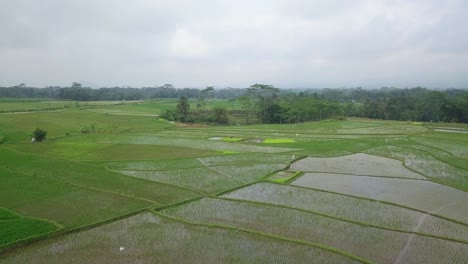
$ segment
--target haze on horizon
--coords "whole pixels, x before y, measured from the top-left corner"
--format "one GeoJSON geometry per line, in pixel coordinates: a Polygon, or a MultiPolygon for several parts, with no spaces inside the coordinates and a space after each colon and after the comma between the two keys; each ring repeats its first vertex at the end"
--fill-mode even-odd
{"type": "Polygon", "coordinates": [[[152,86],[170,83],[177,87],[203,87],[207,85],[239,87],[246,87],[254,83],[266,83],[285,88],[355,87],[360,86],[367,88],[386,86],[406,87],[421,86],[432,88],[468,88],[468,1],[458,0],[439,1],[435,0],[404,0],[309,1],[305,0],[215,1],[84,0],[78,1],[48,0],[0,0],[0,86],[11,86],[26,82],[30,86],[69,85],[74,81],[84,81],[105,86],[152,86]]]}

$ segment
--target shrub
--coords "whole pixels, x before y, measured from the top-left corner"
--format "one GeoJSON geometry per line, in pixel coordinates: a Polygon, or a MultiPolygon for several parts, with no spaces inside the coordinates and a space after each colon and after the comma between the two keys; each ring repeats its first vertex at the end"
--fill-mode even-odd
{"type": "Polygon", "coordinates": [[[161,112],[160,117],[169,121],[176,121],[178,116],[176,112],[177,111],[167,109],[161,112]]]}
{"type": "Polygon", "coordinates": [[[96,129],[96,125],[95,123],[91,123],[89,124],[83,125],[80,130],[81,133],[95,133],[96,129]]]}
{"type": "Polygon", "coordinates": [[[41,142],[42,141],[45,139],[46,139],[47,133],[48,132],[39,128],[36,128],[36,130],[34,130],[33,134],[35,141],[41,142]]]}

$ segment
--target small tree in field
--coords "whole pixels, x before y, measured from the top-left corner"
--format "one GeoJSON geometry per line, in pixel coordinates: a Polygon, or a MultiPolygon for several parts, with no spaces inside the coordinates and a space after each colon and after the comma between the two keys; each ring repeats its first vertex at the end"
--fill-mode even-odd
{"type": "Polygon", "coordinates": [[[186,122],[188,119],[190,112],[189,114],[190,105],[189,105],[187,97],[183,96],[181,96],[176,108],[176,111],[179,117],[179,121],[184,122],[186,122]]]}
{"type": "Polygon", "coordinates": [[[220,124],[227,124],[229,121],[228,112],[226,108],[224,107],[218,106],[213,108],[214,118],[213,118],[215,123],[216,122],[220,124]]]}
{"type": "Polygon", "coordinates": [[[33,134],[35,141],[39,141],[38,142],[45,140],[43,139],[46,139],[47,131],[40,129],[41,128],[36,128],[36,130],[34,130],[33,134]]]}

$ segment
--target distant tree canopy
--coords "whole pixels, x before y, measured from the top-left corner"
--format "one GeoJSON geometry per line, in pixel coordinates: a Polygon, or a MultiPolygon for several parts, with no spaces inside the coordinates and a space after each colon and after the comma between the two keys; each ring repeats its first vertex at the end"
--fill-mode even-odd
{"type": "MultiPolygon", "coordinates": [[[[170,84],[156,87],[128,88],[117,87],[94,89],[84,87],[79,83],[75,82],[69,87],[56,87],[37,88],[29,87],[24,83],[11,87],[0,87],[0,97],[29,98],[45,98],[66,99],[78,101],[101,100],[139,100],[157,98],[197,98],[195,120],[214,122],[214,112],[206,108],[207,100],[220,99],[237,99],[241,104],[242,108],[228,111],[230,115],[243,119],[245,123],[291,123],[325,119],[340,116],[349,116],[397,120],[460,122],[468,123],[468,90],[458,89],[435,90],[419,87],[400,89],[392,87],[385,87],[378,89],[368,90],[360,88],[324,89],[279,89],[269,84],[255,84],[245,89],[235,88],[216,89],[212,86],[208,86],[204,89],[185,88],[179,89],[170,84]]],[[[172,117],[173,112],[166,113],[172,117]]]]}

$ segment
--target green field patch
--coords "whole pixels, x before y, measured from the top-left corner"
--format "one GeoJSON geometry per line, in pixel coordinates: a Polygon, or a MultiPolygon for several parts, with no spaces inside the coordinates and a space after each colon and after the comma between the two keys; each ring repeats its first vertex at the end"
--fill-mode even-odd
{"type": "Polygon", "coordinates": [[[156,171],[115,170],[124,175],[148,180],[176,185],[205,193],[216,193],[231,189],[236,187],[242,185],[258,180],[267,175],[286,166],[285,164],[257,164],[253,165],[235,165],[195,168],[178,170],[156,171]]]}
{"type": "Polygon", "coordinates": [[[0,114],[0,122],[2,125],[2,133],[10,141],[31,141],[30,133],[37,127],[44,129],[48,132],[47,138],[64,137],[67,135],[83,135],[80,131],[83,126],[89,124],[94,123],[96,128],[95,132],[100,134],[105,133],[119,133],[125,131],[151,132],[172,127],[172,124],[166,121],[159,121],[153,117],[139,116],[134,116],[130,118],[126,116],[113,115],[109,115],[82,110],[71,109],[61,111],[33,112],[22,114],[0,114]]]}
{"type": "Polygon", "coordinates": [[[226,142],[207,140],[180,138],[175,138],[159,137],[152,134],[109,134],[107,135],[93,135],[83,140],[85,140],[97,143],[110,144],[124,144],[147,145],[156,145],[175,146],[187,148],[192,148],[206,150],[221,151],[228,150],[242,152],[278,153],[298,150],[293,148],[292,148],[261,146],[256,146],[233,142],[226,142]]]}
{"type": "Polygon", "coordinates": [[[468,224],[468,205],[466,202],[468,199],[468,193],[454,188],[424,180],[386,178],[378,177],[356,176],[337,174],[309,173],[305,173],[303,176],[291,183],[293,185],[308,187],[328,191],[389,202],[428,212],[432,212],[445,217],[463,222],[468,224]]]}
{"type": "Polygon", "coordinates": [[[158,115],[164,110],[175,109],[178,100],[172,99],[160,99],[158,100],[153,100],[135,103],[116,104],[116,105],[101,106],[97,108],[90,109],[90,110],[104,113],[120,115],[158,115]]]}
{"type": "Polygon", "coordinates": [[[219,152],[222,154],[228,155],[232,154],[236,154],[240,153],[238,151],[226,150],[220,150],[219,152]]]}
{"type": "Polygon", "coordinates": [[[287,138],[267,138],[263,140],[262,143],[267,144],[275,144],[286,143],[290,143],[297,142],[293,139],[287,138]]]}
{"type": "Polygon", "coordinates": [[[138,161],[128,161],[106,162],[101,162],[97,164],[102,164],[108,167],[109,169],[116,170],[120,169],[125,170],[144,170],[142,171],[149,170],[165,170],[186,169],[200,167],[205,167],[197,158],[179,158],[175,159],[164,159],[160,160],[138,161]]]}
{"type": "Polygon", "coordinates": [[[400,134],[404,135],[416,133],[420,133],[428,131],[427,127],[421,126],[417,126],[410,124],[398,122],[388,122],[386,126],[381,126],[361,128],[349,129],[340,129],[335,132],[338,134],[364,134],[375,135],[396,134],[400,134]]]}
{"type": "Polygon", "coordinates": [[[425,214],[421,212],[398,206],[370,200],[357,198],[333,193],[314,190],[288,185],[283,185],[267,183],[258,183],[234,191],[223,195],[223,197],[284,206],[317,212],[323,214],[333,216],[342,219],[364,223],[376,226],[409,232],[415,231],[421,233],[464,241],[468,241],[468,230],[467,226],[441,218],[425,214]]]}
{"type": "Polygon", "coordinates": [[[0,168],[0,179],[2,183],[0,186],[0,204],[24,215],[53,220],[70,228],[88,225],[143,208],[149,206],[151,203],[144,201],[127,198],[119,195],[80,188],[75,186],[35,176],[27,176],[20,174],[10,172],[0,168]]]}
{"type": "Polygon", "coordinates": [[[56,157],[63,158],[71,158],[75,156],[82,155],[102,148],[109,147],[102,144],[96,144],[91,142],[69,141],[53,140],[37,143],[22,143],[12,144],[8,145],[9,148],[17,150],[21,152],[25,152],[40,155],[56,157]]]}
{"type": "Polygon", "coordinates": [[[359,119],[355,118],[342,121],[334,120],[327,120],[311,122],[307,122],[294,124],[265,124],[245,126],[240,126],[240,129],[248,128],[253,130],[264,131],[288,131],[292,133],[299,133],[303,132],[308,133],[317,133],[321,132],[325,133],[332,132],[339,130],[343,130],[361,128],[382,127],[390,124],[392,122],[387,122],[368,119],[359,119]]]}
{"type": "MultiPolygon", "coordinates": [[[[424,153],[423,156],[428,156],[432,155],[433,157],[450,165],[453,165],[459,168],[463,169],[468,170],[468,164],[465,159],[460,158],[454,155],[450,152],[444,149],[439,148],[432,146],[421,144],[418,141],[414,140],[414,137],[410,137],[409,139],[388,139],[388,144],[397,147],[403,147],[402,150],[406,150],[410,153],[415,150],[419,152],[420,154],[424,153]]],[[[404,156],[397,159],[404,161],[404,156]]],[[[373,151],[371,148],[365,151],[373,151]]],[[[411,154],[407,156],[412,156],[411,154]]]]}
{"type": "Polygon", "coordinates": [[[77,160],[107,160],[111,161],[126,160],[146,160],[157,159],[180,158],[195,157],[206,156],[214,154],[214,151],[183,147],[179,146],[155,145],[120,144],[114,144],[82,155],[73,158],[77,160]]]}
{"type": "Polygon", "coordinates": [[[0,148],[0,166],[8,167],[12,171],[30,176],[35,176],[68,183],[73,184],[87,188],[100,190],[106,192],[119,194],[131,197],[153,201],[162,204],[173,203],[199,196],[195,193],[184,189],[149,181],[141,180],[121,175],[108,170],[103,166],[90,165],[52,158],[22,153],[0,148]]]}
{"type": "Polygon", "coordinates": [[[297,138],[296,142],[290,143],[279,143],[274,146],[298,149],[302,149],[301,154],[308,155],[325,157],[341,155],[352,153],[360,152],[366,149],[383,145],[385,145],[385,138],[379,137],[367,137],[369,138],[346,139],[303,139],[297,138]]]}
{"type": "MultiPolygon", "coordinates": [[[[366,153],[402,160],[406,167],[427,177],[435,181],[457,187],[468,191],[468,172],[467,170],[442,161],[436,158],[427,151],[403,147],[397,146],[381,146],[383,147],[372,148],[365,151],[366,153]]],[[[464,168],[467,165],[463,165],[464,168]]]]}
{"type": "Polygon", "coordinates": [[[244,138],[234,137],[224,137],[223,136],[222,141],[229,142],[236,142],[244,140],[244,138]]]}
{"type": "Polygon", "coordinates": [[[14,212],[5,208],[0,207],[0,220],[7,220],[19,218],[20,216],[14,212]]]}
{"type": "Polygon", "coordinates": [[[156,259],[158,263],[289,263],[311,262],[320,263],[360,263],[348,257],[326,250],[311,246],[229,229],[194,225],[173,221],[146,213],[144,213],[91,229],[52,239],[41,241],[18,250],[9,252],[2,256],[2,262],[11,263],[27,263],[32,261],[42,263],[69,263],[77,260],[97,263],[115,263],[117,258],[121,263],[153,263],[156,259]],[[119,250],[121,246],[125,248],[121,251],[119,250]]]}
{"type": "Polygon", "coordinates": [[[192,169],[161,171],[139,171],[121,170],[115,171],[125,175],[157,182],[167,183],[187,188],[205,193],[213,193],[221,191],[225,189],[233,188],[237,186],[245,183],[239,179],[232,179],[208,168],[194,168],[192,169]]]}
{"type": "Polygon", "coordinates": [[[440,149],[448,152],[452,154],[457,157],[464,159],[468,159],[468,136],[466,136],[467,141],[451,140],[449,136],[447,139],[440,138],[422,137],[411,137],[411,139],[421,144],[440,149]]]}
{"type": "Polygon", "coordinates": [[[58,230],[61,228],[51,222],[43,220],[36,219],[24,217],[20,217],[15,219],[4,221],[0,220],[0,248],[5,247],[16,242],[33,238],[53,232],[58,230]]]}

